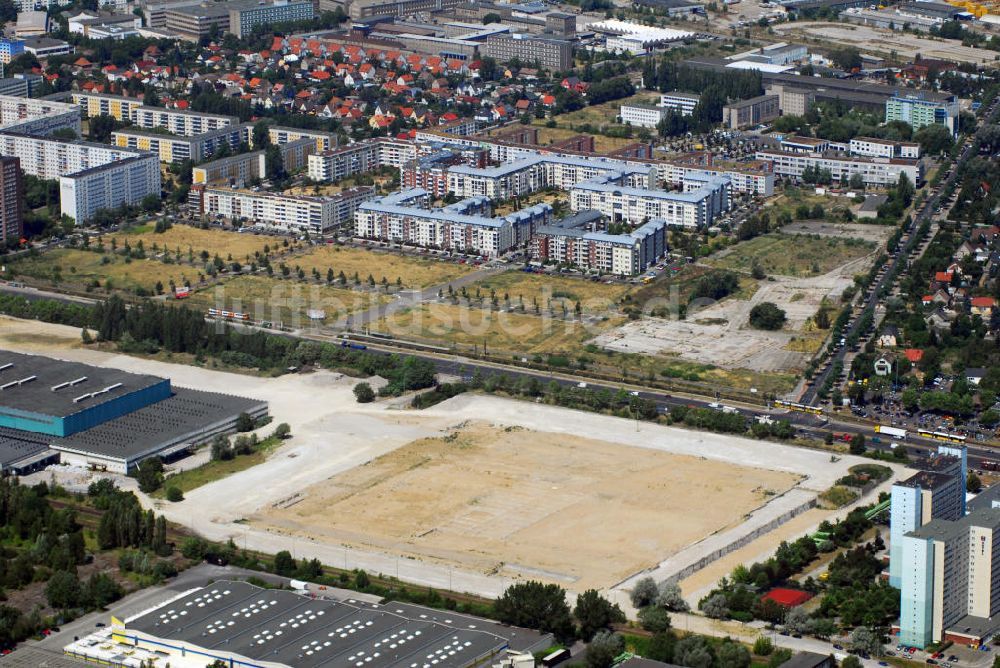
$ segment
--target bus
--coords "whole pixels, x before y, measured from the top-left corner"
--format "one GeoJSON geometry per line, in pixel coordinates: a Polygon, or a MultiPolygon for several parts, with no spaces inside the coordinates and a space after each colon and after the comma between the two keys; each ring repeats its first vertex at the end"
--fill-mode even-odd
{"type": "Polygon", "coordinates": [[[922,437],[954,443],[966,443],[967,437],[963,435],[951,434],[945,432],[925,430],[926,429],[918,429],[917,434],[922,437]]]}

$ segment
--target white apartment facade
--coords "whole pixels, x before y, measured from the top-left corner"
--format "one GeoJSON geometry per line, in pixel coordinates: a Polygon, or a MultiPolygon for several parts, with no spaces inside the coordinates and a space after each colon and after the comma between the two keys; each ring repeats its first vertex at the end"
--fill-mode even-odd
{"type": "Polygon", "coordinates": [[[666,117],[669,112],[667,108],[648,105],[630,104],[620,105],[620,115],[621,123],[637,127],[650,128],[656,128],[659,123],[666,117]]]}
{"type": "Polygon", "coordinates": [[[308,175],[311,180],[325,182],[335,181],[355,174],[373,171],[384,166],[399,167],[417,156],[417,147],[413,142],[387,138],[376,138],[309,155],[308,161],[308,175]]]}
{"type": "Polygon", "coordinates": [[[187,136],[193,136],[228,127],[240,125],[237,117],[202,113],[192,111],[154,107],[141,106],[134,109],[133,114],[133,121],[138,127],[146,129],[163,128],[176,135],[187,136]]]}
{"type": "Polygon", "coordinates": [[[730,184],[727,178],[712,177],[703,183],[682,192],[640,189],[625,186],[599,179],[579,183],[570,190],[570,208],[574,211],[596,210],[614,222],[627,222],[633,224],[640,224],[656,219],[664,221],[666,225],[694,229],[710,226],[716,216],[729,209],[730,184]]]}
{"type": "Polygon", "coordinates": [[[694,109],[700,101],[700,95],[680,92],[673,92],[661,94],[660,106],[665,108],[672,109],[684,116],[689,116],[693,114],[694,109]]]}
{"type": "Polygon", "coordinates": [[[803,154],[780,151],[757,151],[756,159],[772,162],[774,175],[798,180],[807,168],[829,170],[833,181],[845,183],[855,174],[859,174],[866,185],[877,186],[889,186],[897,184],[901,174],[905,174],[914,185],[922,180],[922,167],[919,161],[883,158],[846,157],[803,154]]]}
{"type": "Polygon", "coordinates": [[[849,150],[852,155],[868,157],[874,157],[902,159],[920,159],[920,144],[915,142],[907,142],[867,137],[859,137],[849,140],[849,150]]]}
{"type": "Polygon", "coordinates": [[[97,211],[137,205],[150,194],[160,198],[161,176],[158,159],[152,154],[133,154],[126,158],[60,177],[61,212],[79,223],[90,219],[97,211]]]}
{"type": "Polygon", "coordinates": [[[232,220],[244,219],[251,222],[281,229],[316,234],[324,234],[349,221],[361,203],[373,196],[375,190],[371,187],[353,188],[327,197],[301,196],[233,189],[207,187],[201,194],[201,212],[209,217],[219,215],[232,220]]]}

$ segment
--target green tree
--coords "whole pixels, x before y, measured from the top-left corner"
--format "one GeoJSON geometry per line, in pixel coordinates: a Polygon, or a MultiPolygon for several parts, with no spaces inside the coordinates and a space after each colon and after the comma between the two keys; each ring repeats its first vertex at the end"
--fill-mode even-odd
{"type": "Polygon", "coordinates": [[[689,668],[711,668],[714,662],[712,648],[704,637],[696,635],[692,635],[679,640],[674,647],[674,664],[681,666],[685,666],[689,668]]]}
{"type": "Polygon", "coordinates": [[[978,475],[974,472],[970,471],[967,476],[967,490],[969,493],[978,494],[982,490],[983,486],[982,482],[978,475]]]}
{"type": "Polygon", "coordinates": [[[632,604],[637,610],[653,604],[658,596],[659,591],[655,581],[652,577],[645,577],[638,580],[630,593],[630,599],[632,604]]]}
{"type": "Polygon", "coordinates": [[[290,426],[286,423],[280,423],[275,429],[273,433],[274,437],[280,440],[283,440],[287,438],[291,435],[291,431],[290,426]]]}
{"type": "Polygon", "coordinates": [[[241,412],[237,418],[235,427],[237,432],[243,433],[252,431],[255,427],[255,421],[247,412],[241,412]]]}
{"type": "Polygon", "coordinates": [[[144,493],[151,493],[157,490],[162,485],[163,479],[163,465],[162,460],[158,457],[150,457],[140,462],[135,476],[138,482],[139,488],[144,493]]]}
{"type": "Polygon", "coordinates": [[[289,576],[293,574],[297,568],[297,564],[288,550],[278,551],[274,558],[273,569],[276,574],[284,576],[289,576]]]}
{"type": "Polygon", "coordinates": [[[603,629],[595,635],[588,646],[585,661],[587,668],[611,668],[616,658],[624,652],[625,646],[624,640],[621,635],[603,629]]]}
{"type": "Polygon", "coordinates": [[[354,394],[358,403],[369,403],[375,400],[376,394],[369,384],[365,382],[361,382],[354,386],[354,394]]]}
{"type": "Polygon", "coordinates": [[[866,450],[866,440],[864,435],[860,433],[856,433],[851,437],[850,444],[850,453],[854,455],[863,455],[866,450]]]}
{"type": "Polygon", "coordinates": [[[51,575],[45,589],[45,595],[51,607],[64,609],[77,607],[81,604],[83,592],[80,582],[76,574],[66,571],[57,571],[51,575]]]}
{"type": "Polygon", "coordinates": [[[166,497],[168,501],[173,502],[179,502],[183,500],[184,496],[182,491],[179,487],[175,486],[168,486],[166,493],[166,497]]]}
{"type": "Polygon", "coordinates": [[[535,629],[551,633],[561,642],[570,641],[575,633],[569,607],[566,602],[566,593],[564,589],[554,584],[545,584],[535,581],[522,582],[509,586],[496,602],[495,609],[498,619],[507,624],[535,629]]]}
{"type": "Polygon", "coordinates": [[[756,638],[753,645],[753,654],[759,656],[769,656],[774,650],[774,646],[772,640],[767,636],[761,635],[756,638]]]}
{"type": "Polygon", "coordinates": [[[786,315],[784,311],[771,302],[762,302],[751,309],[749,316],[749,321],[752,327],[757,329],[772,330],[778,330],[782,328],[786,320],[786,315]]]}
{"type": "Polygon", "coordinates": [[[579,636],[588,642],[598,630],[608,628],[614,623],[623,623],[626,619],[624,614],[617,604],[612,603],[600,595],[596,589],[590,589],[579,595],[573,613],[579,625],[579,636]]]}
{"type": "Polygon", "coordinates": [[[718,648],[716,654],[716,666],[719,668],[748,668],[751,663],[751,658],[750,653],[745,646],[739,643],[731,641],[724,641],[718,648]]]}
{"type": "Polygon", "coordinates": [[[640,623],[645,630],[650,632],[657,633],[665,631],[671,627],[671,619],[669,614],[665,609],[655,606],[647,606],[639,611],[637,616],[640,623]]]}

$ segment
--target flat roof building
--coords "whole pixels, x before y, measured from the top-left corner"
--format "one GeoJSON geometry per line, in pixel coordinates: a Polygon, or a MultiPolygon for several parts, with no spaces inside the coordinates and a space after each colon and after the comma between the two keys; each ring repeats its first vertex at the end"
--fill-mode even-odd
{"type": "MultiPolygon", "coordinates": [[[[530,652],[543,650],[552,637],[454,613],[420,608],[400,603],[367,603],[353,599],[335,600],[279,589],[263,589],[244,582],[223,580],[178,596],[164,604],[123,622],[113,622],[110,632],[112,642],[156,651],[170,661],[185,656],[197,656],[205,662],[221,661],[227,665],[309,668],[355,668],[360,661],[366,668],[445,668],[465,668],[486,663],[509,648],[530,652]]],[[[80,640],[66,647],[69,655],[87,656],[89,646],[80,640]]]]}

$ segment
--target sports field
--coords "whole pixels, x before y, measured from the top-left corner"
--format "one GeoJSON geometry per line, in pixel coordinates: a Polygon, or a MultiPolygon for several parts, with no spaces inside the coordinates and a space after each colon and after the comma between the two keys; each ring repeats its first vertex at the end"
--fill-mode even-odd
{"type": "Polygon", "coordinates": [[[325,312],[324,322],[328,324],[343,315],[386,302],[388,298],[383,294],[364,292],[324,285],[257,276],[238,276],[210,289],[197,292],[183,302],[193,309],[206,310],[211,307],[249,313],[252,319],[279,322],[294,328],[305,326],[309,322],[307,316],[309,310],[321,310],[325,312]]]}
{"type": "Polygon", "coordinates": [[[437,259],[414,257],[379,251],[335,246],[317,246],[287,260],[287,264],[292,267],[299,265],[308,275],[315,267],[325,278],[328,268],[338,275],[341,271],[350,279],[356,272],[363,282],[370,274],[379,284],[384,276],[393,285],[398,277],[405,288],[420,288],[445,283],[471,272],[471,266],[437,259]]]}
{"type": "Polygon", "coordinates": [[[563,434],[535,432],[518,427],[500,429],[481,423],[465,423],[446,436],[421,439],[306,489],[301,501],[286,507],[271,506],[250,518],[253,524],[327,543],[337,543],[455,565],[462,569],[560,582],[579,592],[588,587],[606,588],[705,537],[740,523],[745,515],[796,484],[799,476],[563,434]],[[723,496],[726,503],[704,504],[703,499],[723,496]]]}
{"type": "Polygon", "coordinates": [[[415,307],[402,310],[379,321],[374,329],[406,339],[415,339],[444,344],[485,347],[492,352],[532,353],[578,352],[584,341],[624,321],[623,317],[617,316],[591,325],[572,318],[566,319],[533,315],[527,303],[527,313],[500,311],[460,306],[446,303],[426,303],[415,307]]]}

